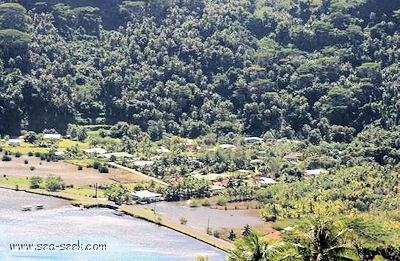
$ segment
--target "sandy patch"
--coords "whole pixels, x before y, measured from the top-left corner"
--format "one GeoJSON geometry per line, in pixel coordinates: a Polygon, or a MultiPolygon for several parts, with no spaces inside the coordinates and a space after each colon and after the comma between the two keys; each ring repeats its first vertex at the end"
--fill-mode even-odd
{"type": "Polygon", "coordinates": [[[68,184],[81,185],[85,185],[97,183],[107,183],[119,181],[126,183],[131,183],[149,180],[146,178],[127,171],[115,168],[109,168],[109,174],[102,174],[94,169],[85,167],[80,171],[77,170],[77,166],[63,161],[55,162],[48,162],[45,160],[40,160],[40,158],[24,155],[19,158],[12,156],[12,161],[6,162],[0,160],[0,174],[3,175],[29,177],[35,175],[45,177],[49,175],[55,175],[59,176],[68,184]],[[24,160],[28,160],[28,164],[24,164],[24,160]],[[34,171],[30,170],[30,167],[35,167],[34,171]]]}

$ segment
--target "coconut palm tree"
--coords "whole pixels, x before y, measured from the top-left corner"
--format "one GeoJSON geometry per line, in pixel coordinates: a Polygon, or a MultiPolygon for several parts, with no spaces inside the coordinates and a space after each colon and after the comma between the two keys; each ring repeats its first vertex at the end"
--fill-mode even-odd
{"type": "Polygon", "coordinates": [[[261,238],[257,232],[253,230],[251,230],[250,234],[246,237],[236,242],[234,248],[231,252],[228,258],[229,261],[260,261],[279,260],[278,256],[283,248],[283,243],[277,243],[273,244],[269,243],[266,239],[261,238]]]}
{"type": "Polygon", "coordinates": [[[348,235],[349,229],[343,228],[339,222],[335,222],[331,219],[321,216],[312,219],[308,227],[306,227],[305,232],[296,235],[296,233],[293,234],[294,244],[302,258],[302,260],[313,261],[320,261],[339,260],[349,261],[358,260],[355,247],[351,244],[348,235]]]}

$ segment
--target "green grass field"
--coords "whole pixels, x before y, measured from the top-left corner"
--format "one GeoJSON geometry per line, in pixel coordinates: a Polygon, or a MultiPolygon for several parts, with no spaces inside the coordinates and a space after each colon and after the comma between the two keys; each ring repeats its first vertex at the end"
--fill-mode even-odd
{"type": "Polygon", "coordinates": [[[17,184],[20,189],[25,189],[29,188],[30,185],[29,180],[27,177],[20,177],[8,176],[4,177],[2,174],[0,177],[0,184],[2,184],[10,188],[15,188],[17,184]]]}

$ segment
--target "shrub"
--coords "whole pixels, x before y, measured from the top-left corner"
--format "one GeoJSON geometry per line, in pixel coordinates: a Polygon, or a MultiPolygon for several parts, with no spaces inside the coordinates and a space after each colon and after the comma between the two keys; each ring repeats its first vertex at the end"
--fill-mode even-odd
{"type": "Polygon", "coordinates": [[[99,169],[99,168],[101,165],[101,163],[96,161],[93,163],[93,168],[95,169],[99,169]]]}
{"type": "Polygon", "coordinates": [[[227,200],[225,197],[218,197],[217,202],[218,205],[221,206],[226,206],[227,200]]]}
{"type": "Polygon", "coordinates": [[[51,175],[46,178],[46,189],[50,191],[55,191],[66,188],[65,187],[65,182],[60,178],[62,177],[56,176],[51,175]]]}
{"type": "Polygon", "coordinates": [[[29,163],[28,160],[25,159],[24,162],[24,164],[28,164],[29,163]]]}
{"type": "Polygon", "coordinates": [[[39,188],[41,183],[42,183],[43,179],[41,177],[37,176],[32,176],[29,178],[30,188],[34,189],[39,188]]]}
{"type": "Polygon", "coordinates": [[[207,227],[206,232],[208,235],[212,235],[213,234],[212,229],[211,227],[207,227]]]}
{"type": "Polygon", "coordinates": [[[219,238],[220,236],[220,231],[218,230],[214,230],[213,233],[214,237],[219,238]]]}
{"type": "Polygon", "coordinates": [[[192,207],[197,207],[198,205],[198,201],[197,200],[193,198],[194,199],[191,199],[189,204],[191,208],[192,207]]]}
{"type": "Polygon", "coordinates": [[[35,167],[34,166],[30,166],[30,170],[33,171],[35,170],[35,167]]]}
{"type": "Polygon", "coordinates": [[[20,152],[16,152],[15,155],[15,157],[20,158],[22,154],[20,152]]]}
{"type": "Polygon", "coordinates": [[[79,171],[83,170],[83,166],[82,165],[78,165],[78,169],[77,167],[78,171],[79,171]]]}
{"type": "Polygon", "coordinates": [[[209,199],[207,198],[205,198],[202,203],[202,206],[210,206],[211,204],[209,199]]]}
{"type": "Polygon", "coordinates": [[[111,155],[110,158],[110,162],[115,162],[117,159],[115,155],[111,155]]]}
{"type": "Polygon", "coordinates": [[[180,220],[180,224],[185,225],[186,225],[188,221],[187,218],[183,217],[181,217],[180,220]]]}
{"type": "Polygon", "coordinates": [[[34,153],[30,151],[29,153],[28,151],[28,156],[31,157],[35,154],[34,153]]]}
{"type": "Polygon", "coordinates": [[[109,169],[105,166],[100,166],[98,169],[99,172],[102,173],[109,173],[109,169]]]}
{"type": "Polygon", "coordinates": [[[2,160],[3,161],[11,161],[12,160],[10,156],[6,155],[3,155],[2,160]]]}
{"type": "Polygon", "coordinates": [[[35,157],[41,157],[41,153],[39,152],[35,152],[34,156],[35,154],[35,157]]]}

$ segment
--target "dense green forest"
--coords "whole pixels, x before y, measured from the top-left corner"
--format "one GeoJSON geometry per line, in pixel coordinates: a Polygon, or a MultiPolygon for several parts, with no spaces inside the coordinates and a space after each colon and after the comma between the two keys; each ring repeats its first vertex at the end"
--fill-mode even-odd
{"type": "Polygon", "coordinates": [[[41,131],[50,127],[64,134],[68,123],[83,124],[114,124],[120,120],[138,126],[154,140],[160,139],[163,132],[194,138],[212,132],[222,135],[229,133],[306,139],[315,144],[325,141],[349,142],[367,126],[374,125],[389,131],[399,124],[398,110],[399,106],[400,2],[388,0],[287,0],[283,1],[263,0],[168,0],[127,1],[117,0],[102,1],[88,0],[32,0],[4,1],[0,2],[0,133],[14,135],[23,130],[41,131]]]}

